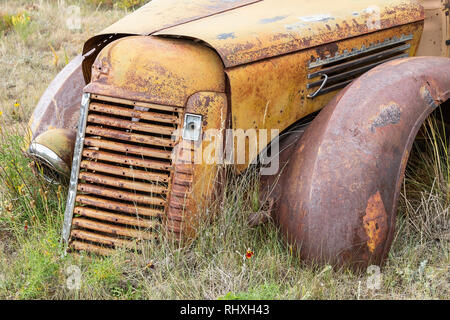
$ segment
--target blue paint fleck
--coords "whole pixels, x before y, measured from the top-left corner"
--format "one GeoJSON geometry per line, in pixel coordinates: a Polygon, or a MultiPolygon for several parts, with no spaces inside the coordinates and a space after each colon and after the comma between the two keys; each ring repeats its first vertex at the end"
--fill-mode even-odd
{"type": "Polygon", "coordinates": [[[322,14],[320,15],[319,15],[299,17],[299,19],[305,22],[311,23],[318,22],[327,22],[330,20],[335,20],[335,18],[329,15],[322,14]]]}
{"type": "Polygon", "coordinates": [[[228,39],[230,38],[234,39],[235,37],[235,36],[234,32],[230,33],[223,33],[218,35],[217,38],[217,39],[222,40],[228,39]]]}
{"type": "Polygon", "coordinates": [[[262,24],[266,24],[271,23],[285,19],[288,16],[277,16],[275,17],[263,19],[262,18],[259,22],[262,24]]]}
{"type": "Polygon", "coordinates": [[[290,31],[291,31],[303,28],[304,27],[306,27],[306,24],[298,22],[297,23],[289,24],[290,25],[285,25],[285,28],[290,31]]]}

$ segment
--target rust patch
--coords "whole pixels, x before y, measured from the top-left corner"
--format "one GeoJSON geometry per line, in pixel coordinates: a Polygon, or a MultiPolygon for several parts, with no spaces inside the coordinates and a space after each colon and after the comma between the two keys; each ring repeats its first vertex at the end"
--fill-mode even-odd
{"type": "Polygon", "coordinates": [[[387,214],[379,191],[369,198],[366,209],[366,214],[363,218],[363,226],[365,231],[368,238],[367,242],[367,246],[370,252],[374,253],[377,248],[380,244],[384,243],[388,231],[387,224],[387,214]]]}
{"type": "Polygon", "coordinates": [[[426,103],[432,108],[434,109],[438,107],[439,105],[434,99],[430,91],[427,87],[428,86],[422,86],[420,90],[421,95],[426,103]]]}
{"type": "Polygon", "coordinates": [[[338,44],[335,42],[327,45],[318,47],[316,50],[316,52],[321,59],[324,59],[328,56],[335,56],[335,55],[338,50],[338,44]]]}
{"type": "Polygon", "coordinates": [[[392,103],[383,109],[379,114],[373,121],[372,124],[371,131],[374,132],[376,127],[383,127],[392,124],[397,124],[400,120],[401,116],[401,112],[400,108],[396,103],[392,103]]]}

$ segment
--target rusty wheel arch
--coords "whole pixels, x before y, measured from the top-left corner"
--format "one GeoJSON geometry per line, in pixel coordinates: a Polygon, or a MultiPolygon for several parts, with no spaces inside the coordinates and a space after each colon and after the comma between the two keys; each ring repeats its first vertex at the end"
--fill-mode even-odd
{"type": "Polygon", "coordinates": [[[393,239],[398,198],[412,144],[424,120],[439,106],[450,99],[450,59],[437,57],[420,57],[403,59],[381,65],[364,74],[336,96],[319,114],[292,148],[282,158],[290,158],[287,168],[281,173],[275,210],[275,217],[289,242],[298,246],[301,259],[308,262],[329,263],[333,265],[350,265],[357,270],[372,264],[384,264],[393,239]]]}

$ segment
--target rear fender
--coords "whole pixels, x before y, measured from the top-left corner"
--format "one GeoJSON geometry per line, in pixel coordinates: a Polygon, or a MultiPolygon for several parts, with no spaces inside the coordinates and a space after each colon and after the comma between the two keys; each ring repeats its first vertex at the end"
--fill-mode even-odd
{"type": "Polygon", "coordinates": [[[420,127],[429,114],[450,97],[450,59],[438,57],[419,57],[402,59],[384,64],[371,70],[353,82],[322,110],[291,150],[289,163],[279,180],[282,187],[275,213],[282,230],[291,244],[299,245],[301,258],[309,262],[330,263],[334,265],[351,265],[356,268],[366,267],[370,264],[382,264],[387,256],[393,237],[398,197],[411,147],[420,127]]]}

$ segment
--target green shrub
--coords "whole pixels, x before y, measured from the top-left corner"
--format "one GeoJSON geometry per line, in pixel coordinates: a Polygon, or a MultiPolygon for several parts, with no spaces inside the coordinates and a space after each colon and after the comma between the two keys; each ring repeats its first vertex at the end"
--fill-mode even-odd
{"type": "Polygon", "coordinates": [[[59,259],[60,259],[59,242],[60,234],[51,230],[44,234],[40,234],[40,232],[35,232],[26,239],[19,253],[21,258],[18,259],[15,266],[16,276],[12,285],[17,290],[18,298],[23,299],[33,299],[51,296],[55,289],[53,286],[58,278],[60,266],[59,259]]]}
{"type": "Polygon", "coordinates": [[[6,14],[0,14],[0,34],[5,34],[11,31],[16,32],[22,39],[26,40],[32,32],[32,23],[30,15],[26,12],[20,12],[14,15],[6,14]]]}
{"type": "Polygon", "coordinates": [[[0,33],[4,33],[3,34],[9,31],[12,27],[12,16],[7,14],[0,13],[0,33]]]}
{"type": "Polygon", "coordinates": [[[31,18],[29,14],[25,12],[23,12],[15,15],[11,17],[12,25],[13,28],[16,33],[25,41],[32,32],[32,27],[31,18]]]}

